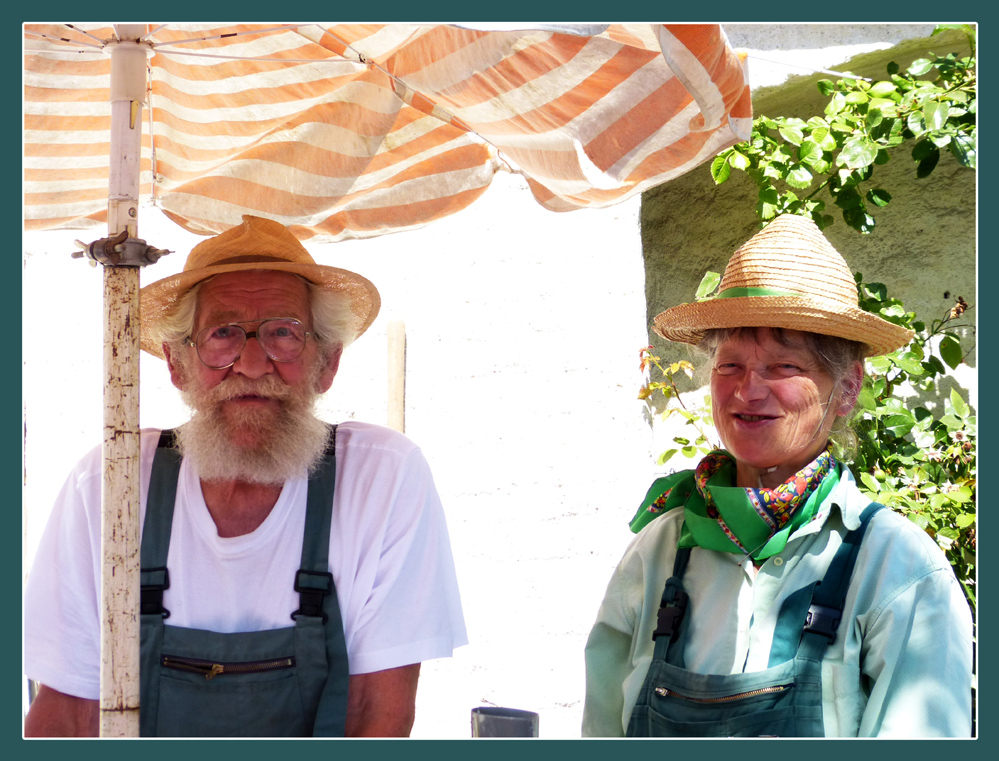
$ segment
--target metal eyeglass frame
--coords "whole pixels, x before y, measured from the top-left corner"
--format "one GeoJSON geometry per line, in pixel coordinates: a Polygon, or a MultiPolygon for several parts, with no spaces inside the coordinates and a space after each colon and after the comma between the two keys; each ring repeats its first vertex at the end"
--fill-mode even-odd
{"type": "Polygon", "coordinates": [[[189,335],[184,338],[182,342],[194,347],[199,360],[208,368],[217,370],[229,368],[239,360],[248,340],[256,337],[262,349],[271,361],[284,363],[296,361],[304,351],[309,338],[313,335],[313,331],[305,331],[301,351],[295,357],[288,359],[279,359],[273,356],[260,340],[258,335],[260,328],[268,322],[281,321],[293,322],[304,327],[304,323],[295,318],[283,317],[275,317],[262,320],[251,320],[218,324],[207,326],[200,331],[196,338],[189,335]],[[244,336],[242,345],[236,355],[230,363],[220,366],[214,366],[207,363],[201,356],[197,340],[205,331],[229,326],[238,327],[244,336]],[[257,328],[252,331],[246,331],[241,325],[257,323],[257,328]]]}

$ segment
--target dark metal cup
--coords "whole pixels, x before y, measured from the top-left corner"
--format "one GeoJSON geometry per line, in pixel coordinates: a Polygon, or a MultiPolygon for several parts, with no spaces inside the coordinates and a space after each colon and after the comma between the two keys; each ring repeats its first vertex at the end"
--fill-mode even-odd
{"type": "Polygon", "coordinates": [[[471,732],[473,738],[504,737],[538,737],[539,725],[539,714],[534,712],[511,708],[495,707],[476,707],[471,710],[471,732]]]}

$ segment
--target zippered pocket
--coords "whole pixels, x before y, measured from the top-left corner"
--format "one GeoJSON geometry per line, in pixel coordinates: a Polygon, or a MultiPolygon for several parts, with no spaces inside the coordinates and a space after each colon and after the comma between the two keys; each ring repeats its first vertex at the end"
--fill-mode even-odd
{"type": "Polygon", "coordinates": [[[169,655],[162,655],[160,659],[161,666],[176,670],[201,674],[208,680],[220,675],[229,675],[258,673],[292,668],[296,665],[294,656],[263,660],[239,662],[224,662],[169,655]]]}
{"type": "Polygon", "coordinates": [[[791,688],[793,684],[784,684],[771,686],[734,694],[708,698],[698,698],[682,694],[664,687],[657,687],[654,691],[659,697],[672,697],[695,703],[711,704],[728,702],[770,694],[781,693],[791,688]]]}

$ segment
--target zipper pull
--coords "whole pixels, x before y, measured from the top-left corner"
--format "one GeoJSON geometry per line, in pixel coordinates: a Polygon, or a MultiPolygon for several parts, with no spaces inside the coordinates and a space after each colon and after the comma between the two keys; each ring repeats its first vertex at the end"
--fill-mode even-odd
{"type": "Polygon", "coordinates": [[[223,673],[224,669],[223,665],[218,663],[214,663],[209,671],[205,675],[206,680],[210,680],[219,674],[223,673]]]}

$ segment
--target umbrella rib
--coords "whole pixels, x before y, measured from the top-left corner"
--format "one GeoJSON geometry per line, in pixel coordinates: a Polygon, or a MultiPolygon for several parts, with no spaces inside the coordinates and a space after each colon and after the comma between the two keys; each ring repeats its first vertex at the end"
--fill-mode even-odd
{"type": "Polygon", "coordinates": [[[90,33],[73,25],[73,24],[65,23],[63,26],[98,42],[103,45],[105,41],[90,33]]]}
{"type": "MultiPolygon", "coordinates": [[[[58,43],[63,43],[94,48],[98,51],[102,50],[104,46],[103,41],[100,46],[87,42],[57,37],[51,35],[25,30],[25,34],[44,39],[58,43]]],[[[30,50],[26,52],[75,52],[73,51],[45,50],[30,50]]],[[[89,51],[78,51],[81,52],[91,52],[89,51]]]]}
{"type": "Polygon", "coordinates": [[[164,50],[157,46],[155,48],[158,53],[170,56],[182,56],[211,58],[232,60],[265,61],[279,63],[308,63],[310,64],[321,63],[335,59],[308,59],[286,58],[279,58],[268,56],[239,56],[203,53],[199,53],[188,51],[164,50]]]}
{"type": "Polygon", "coordinates": [[[312,22],[307,24],[301,24],[281,25],[262,29],[258,29],[242,32],[235,32],[223,34],[178,40],[165,43],[154,43],[155,47],[160,48],[167,46],[179,45],[221,39],[226,39],[253,34],[260,34],[278,31],[285,31],[298,29],[302,26],[312,26],[312,22]]]}

